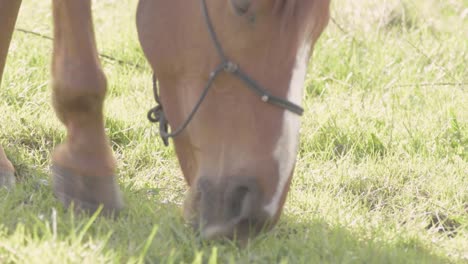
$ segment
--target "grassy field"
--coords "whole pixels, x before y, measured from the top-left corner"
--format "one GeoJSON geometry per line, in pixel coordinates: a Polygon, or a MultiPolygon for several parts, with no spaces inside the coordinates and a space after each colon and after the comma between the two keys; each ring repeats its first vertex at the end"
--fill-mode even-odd
{"type": "MultiPolygon", "coordinates": [[[[51,106],[49,72],[51,41],[16,31],[0,93],[0,142],[18,170],[18,185],[14,191],[0,190],[0,263],[343,263],[468,263],[468,0],[387,0],[333,1],[332,15],[334,19],[317,45],[306,81],[305,109],[297,168],[285,209],[277,228],[252,240],[245,248],[238,248],[234,242],[203,242],[183,223],[181,206],[186,188],[172,148],[165,148],[157,137],[156,128],[146,121],[146,112],[153,104],[151,89],[151,74],[137,42],[134,20],[136,0],[94,0],[96,30],[100,52],[141,65],[144,69],[105,60],[103,65],[109,80],[109,95],[106,105],[107,127],[118,162],[119,180],[127,206],[119,218],[115,220],[91,216],[76,216],[64,210],[54,198],[49,177],[50,152],[64,137],[64,129],[56,119],[51,106]]],[[[50,1],[24,0],[17,27],[51,35],[50,1]]]]}

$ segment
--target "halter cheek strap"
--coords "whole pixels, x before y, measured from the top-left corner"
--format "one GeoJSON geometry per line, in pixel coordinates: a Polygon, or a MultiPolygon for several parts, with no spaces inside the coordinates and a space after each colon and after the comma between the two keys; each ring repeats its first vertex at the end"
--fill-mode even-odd
{"type": "Polygon", "coordinates": [[[185,120],[178,128],[169,132],[169,125],[164,112],[159,96],[159,89],[157,83],[156,77],[153,73],[153,91],[157,106],[151,109],[148,113],[148,118],[150,122],[159,123],[160,136],[167,147],[169,143],[169,138],[173,138],[180,134],[189,124],[205,99],[215,80],[220,74],[224,72],[233,76],[239,79],[264,102],[283,108],[300,116],[302,115],[304,111],[302,107],[288,100],[275,96],[271,94],[254,80],[249,75],[242,71],[240,67],[235,63],[228,59],[223,50],[213,26],[206,3],[206,0],[201,0],[203,16],[212,41],[221,60],[221,63],[211,72],[207,83],[194,107],[185,120]]]}

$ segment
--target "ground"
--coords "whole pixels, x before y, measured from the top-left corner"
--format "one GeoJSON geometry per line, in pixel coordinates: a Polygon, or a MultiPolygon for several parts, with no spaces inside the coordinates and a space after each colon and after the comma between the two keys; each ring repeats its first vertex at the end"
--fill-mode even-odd
{"type": "MultiPolygon", "coordinates": [[[[331,23],[315,48],[306,82],[306,94],[303,101],[306,111],[301,132],[301,142],[296,171],[283,215],[276,229],[252,240],[242,249],[233,242],[204,242],[183,223],[181,206],[186,188],[172,148],[165,148],[157,136],[157,128],[146,121],[146,111],[154,105],[151,90],[151,73],[137,41],[134,19],[136,0],[94,0],[97,39],[100,52],[141,66],[121,64],[103,58],[103,65],[109,81],[109,93],[106,105],[106,125],[118,162],[119,180],[127,206],[118,219],[75,215],[64,210],[52,194],[49,172],[51,150],[64,138],[64,130],[53,113],[50,97],[50,67],[51,41],[18,30],[15,34],[0,94],[0,142],[15,165],[18,173],[16,190],[0,189],[0,263],[143,263],[227,263],[468,263],[468,0],[387,0],[333,1],[331,23]]],[[[24,1],[17,27],[51,36],[50,1],[24,1]]]]}

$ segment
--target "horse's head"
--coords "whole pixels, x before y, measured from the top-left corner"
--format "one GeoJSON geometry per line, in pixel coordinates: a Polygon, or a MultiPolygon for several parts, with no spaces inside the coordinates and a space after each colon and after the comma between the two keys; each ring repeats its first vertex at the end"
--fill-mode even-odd
{"type": "MultiPolygon", "coordinates": [[[[186,217],[199,229],[204,237],[211,238],[220,236],[244,238],[250,233],[273,225],[280,215],[294,169],[299,138],[300,116],[287,106],[272,103],[264,96],[255,92],[245,81],[228,72],[221,71],[213,80],[213,84],[198,110],[186,128],[173,139],[177,155],[184,175],[190,187],[185,206],[186,217]]],[[[226,57],[236,63],[242,71],[272,95],[296,104],[300,104],[307,65],[314,44],[328,22],[330,0],[206,0],[208,17],[226,57]]],[[[159,80],[161,102],[170,125],[174,130],[181,126],[191,113],[210,79],[210,75],[222,60],[208,29],[210,24],[203,12],[203,0],[142,0],[139,6],[137,19],[140,39],[144,50],[159,80]]]]}

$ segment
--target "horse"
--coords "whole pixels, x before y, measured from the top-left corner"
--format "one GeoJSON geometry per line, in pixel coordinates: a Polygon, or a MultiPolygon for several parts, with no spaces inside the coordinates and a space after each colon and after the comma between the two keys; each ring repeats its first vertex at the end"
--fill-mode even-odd
{"type": "MultiPolygon", "coordinates": [[[[316,42],[328,23],[331,0],[141,0],[138,4],[136,24],[141,47],[154,73],[154,90],[158,105],[147,114],[152,122],[159,122],[160,133],[166,145],[172,139],[180,167],[189,188],[184,205],[184,217],[205,239],[249,237],[263,230],[272,228],[278,220],[285,202],[295,165],[298,147],[303,86],[309,60],[316,42]]],[[[115,172],[115,160],[105,131],[103,104],[107,89],[105,76],[101,67],[95,42],[90,0],[52,0],[53,25],[52,100],[56,115],[66,129],[66,139],[53,151],[51,171],[55,196],[67,208],[72,204],[77,212],[94,212],[102,207],[102,214],[113,215],[124,207],[115,172]]],[[[4,67],[21,0],[0,0],[0,81],[4,67]]],[[[0,185],[12,189],[15,183],[14,168],[0,145],[0,185]]]]}

